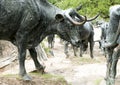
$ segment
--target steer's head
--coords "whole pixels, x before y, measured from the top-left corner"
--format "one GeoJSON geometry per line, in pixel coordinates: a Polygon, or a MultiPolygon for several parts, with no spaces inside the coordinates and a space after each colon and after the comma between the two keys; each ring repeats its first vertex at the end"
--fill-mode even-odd
{"type": "Polygon", "coordinates": [[[57,29],[58,33],[57,34],[63,39],[70,42],[70,43],[74,45],[78,45],[78,43],[80,39],[79,38],[79,30],[78,26],[79,26],[83,25],[86,21],[87,20],[86,17],[80,16],[76,11],[72,9],[67,9],[69,10],[62,11],[64,12],[56,15],[56,19],[58,22],[59,23],[57,29]],[[76,19],[75,19],[76,17],[80,19],[79,23],[76,19]]]}

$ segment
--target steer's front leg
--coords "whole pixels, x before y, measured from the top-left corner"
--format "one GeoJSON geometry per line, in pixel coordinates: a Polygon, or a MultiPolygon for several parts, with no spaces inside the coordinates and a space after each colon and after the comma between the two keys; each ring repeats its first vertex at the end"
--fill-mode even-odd
{"type": "Polygon", "coordinates": [[[90,57],[93,58],[94,58],[93,53],[94,43],[94,39],[93,35],[95,34],[91,34],[89,39],[90,47],[90,57]]]}
{"type": "Polygon", "coordinates": [[[69,42],[65,41],[64,44],[64,52],[66,56],[67,59],[69,57],[68,48],[69,42]]]}
{"type": "Polygon", "coordinates": [[[21,77],[22,75],[23,80],[30,80],[33,79],[29,76],[28,75],[25,68],[25,62],[26,54],[26,50],[25,45],[21,44],[18,45],[18,49],[19,57],[18,55],[19,63],[19,73],[21,77]]]}

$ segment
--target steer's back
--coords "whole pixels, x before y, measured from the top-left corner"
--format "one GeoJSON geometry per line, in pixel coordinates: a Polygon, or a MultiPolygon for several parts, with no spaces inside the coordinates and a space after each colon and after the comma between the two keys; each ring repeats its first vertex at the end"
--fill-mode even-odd
{"type": "Polygon", "coordinates": [[[87,39],[91,34],[93,32],[93,28],[91,23],[90,22],[86,22],[83,26],[84,27],[80,27],[80,38],[83,40],[87,39]]]}
{"type": "Polygon", "coordinates": [[[21,3],[22,0],[1,0],[0,3],[0,39],[10,40],[8,39],[11,38],[16,32],[19,28],[22,18],[24,10],[25,5],[22,1],[21,3]]]}
{"type": "Polygon", "coordinates": [[[30,14],[28,7],[28,4],[23,0],[0,0],[0,39],[6,40],[10,40],[10,38],[13,38],[16,33],[21,26],[22,20],[23,22],[28,15],[27,14],[31,15],[30,14]]]}
{"type": "Polygon", "coordinates": [[[114,38],[116,34],[118,28],[120,17],[120,5],[113,5],[115,6],[111,6],[109,10],[110,14],[110,16],[109,27],[107,31],[106,40],[107,42],[111,42],[114,41],[114,38]]]}

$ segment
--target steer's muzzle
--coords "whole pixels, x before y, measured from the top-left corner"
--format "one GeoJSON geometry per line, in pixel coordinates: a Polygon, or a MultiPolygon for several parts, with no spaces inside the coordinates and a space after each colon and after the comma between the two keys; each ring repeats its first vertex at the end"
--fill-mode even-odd
{"type": "Polygon", "coordinates": [[[71,44],[74,46],[80,47],[79,46],[80,40],[71,40],[71,44]]]}

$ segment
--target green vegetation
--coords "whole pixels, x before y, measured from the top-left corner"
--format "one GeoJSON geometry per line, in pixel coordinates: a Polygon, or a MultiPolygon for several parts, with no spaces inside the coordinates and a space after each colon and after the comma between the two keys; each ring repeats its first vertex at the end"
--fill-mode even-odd
{"type": "Polygon", "coordinates": [[[46,74],[42,74],[38,72],[34,72],[30,73],[31,75],[40,76],[43,78],[47,79],[51,79],[64,81],[64,78],[62,76],[58,75],[46,74]]]}
{"type": "Polygon", "coordinates": [[[105,59],[104,58],[100,58],[96,59],[98,58],[91,59],[90,56],[88,56],[84,54],[84,57],[79,58],[81,57],[75,57],[71,58],[71,61],[76,65],[91,64],[96,63],[101,63],[105,62],[105,59]],[[101,60],[102,60],[102,61],[101,62],[101,60]]]}
{"type": "MultiPolygon", "coordinates": [[[[63,77],[59,75],[46,74],[44,74],[44,75],[38,72],[30,72],[31,77],[32,76],[41,77],[47,79],[51,79],[58,80],[65,81],[63,77]]],[[[7,74],[5,75],[1,75],[0,77],[15,78],[20,79],[22,78],[17,74],[7,74]]]]}
{"type": "MultiPolygon", "coordinates": [[[[64,78],[65,77],[63,77],[59,75],[46,74],[44,74],[44,75],[36,72],[32,72],[31,75],[35,76],[34,75],[36,76],[44,78],[42,79],[50,80],[56,82],[60,81],[58,82],[62,83],[59,85],[63,84],[61,85],[66,85],[66,82],[67,83],[64,78]]],[[[67,85],[71,85],[69,84],[67,84],[67,85]]],[[[56,85],[57,85],[57,84],[56,83],[56,85]]]]}
{"type": "Polygon", "coordinates": [[[2,79],[2,80],[1,84],[4,85],[2,83],[6,82],[10,84],[8,85],[32,85],[36,84],[34,85],[39,85],[41,82],[41,85],[50,85],[48,84],[53,85],[71,85],[69,84],[68,84],[64,78],[62,76],[58,75],[44,74],[44,75],[37,72],[31,72],[30,75],[32,76],[33,80],[31,81],[22,81],[21,77],[16,74],[12,74],[2,75],[1,74],[0,79],[2,79]],[[32,84],[33,82],[34,84],[32,84]],[[14,81],[16,82],[13,82],[14,81]]]}
{"type": "Polygon", "coordinates": [[[94,83],[96,84],[94,85],[100,85],[100,84],[103,79],[101,78],[97,78],[94,83]]]}
{"type": "Polygon", "coordinates": [[[19,75],[17,74],[4,74],[6,75],[1,75],[0,77],[13,78],[21,79],[19,75]]]}
{"type": "Polygon", "coordinates": [[[118,0],[47,0],[59,7],[63,9],[69,8],[73,7],[71,8],[74,8],[80,5],[81,3],[83,5],[82,10],[79,11],[80,14],[86,15],[90,17],[94,16],[99,13],[101,13],[101,17],[106,19],[107,18],[109,17],[109,7],[116,4],[120,4],[120,1],[118,0]]]}

